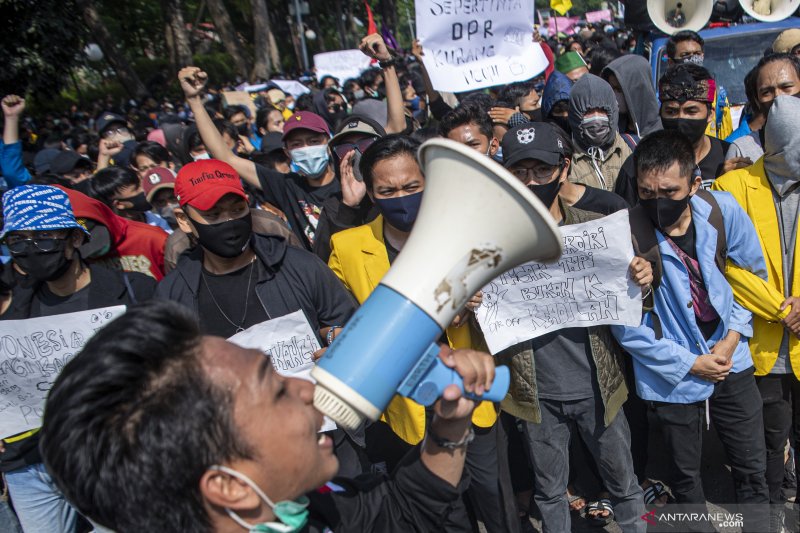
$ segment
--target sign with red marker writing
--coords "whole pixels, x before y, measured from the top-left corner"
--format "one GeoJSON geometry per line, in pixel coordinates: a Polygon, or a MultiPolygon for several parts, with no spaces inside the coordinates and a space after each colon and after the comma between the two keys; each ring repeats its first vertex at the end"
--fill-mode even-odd
{"type": "Polygon", "coordinates": [[[548,64],[540,45],[532,40],[534,24],[534,0],[417,0],[415,4],[417,33],[424,50],[423,60],[435,90],[450,92],[462,92],[531,79],[544,71],[548,64]]]}

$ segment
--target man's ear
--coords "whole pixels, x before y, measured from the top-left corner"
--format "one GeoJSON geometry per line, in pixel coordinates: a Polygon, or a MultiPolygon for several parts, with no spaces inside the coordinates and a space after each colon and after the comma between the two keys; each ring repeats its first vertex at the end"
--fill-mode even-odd
{"type": "Polygon", "coordinates": [[[194,228],[189,220],[187,215],[183,208],[178,207],[174,209],[174,213],[179,229],[185,233],[191,235],[195,235],[195,231],[194,228]]]}
{"type": "Polygon", "coordinates": [[[699,189],[702,183],[702,179],[700,175],[695,175],[692,180],[690,188],[690,195],[694,195],[699,189]]]}
{"type": "Polygon", "coordinates": [[[199,483],[200,492],[204,499],[213,505],[240,512],[258,509],[262,503],[260,498],[250,486],[237,478],[221,471],[208,469],[204,472],[199,483]]]}
{"type": "Polygon", "coordinates": [[[492,136],[490,140],[489,147],[489,154],[490,156],[494,156],[497,152],[499,148],[500,144],[499,140],[494,136],[492,136]]]}
{"type": "Polygon", "coordinates": [[[571,159],[565,157],[563,166],[562,173],[559,179],[562,184],[568,180],[569,173],[571,166],[571,159]]]}

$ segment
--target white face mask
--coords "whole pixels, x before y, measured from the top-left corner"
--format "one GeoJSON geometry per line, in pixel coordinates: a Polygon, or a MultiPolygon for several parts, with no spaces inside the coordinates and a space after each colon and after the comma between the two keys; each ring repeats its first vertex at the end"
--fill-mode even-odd
{"type": "Polygon", "coordinates": [[[250,486],[264,503],[270,507],[280,522],[267,522],[256,524],[251,524],[243,520],[238,514],[226,507],[225,510],[229,517],[246,530],[252,533],[292,533],[301,530],[308,523],[309,512],[307,508],[310,501],[304,496],[295,501],[282,501],[274,504],[261,489],[247,476],[237,471],[221,465],[213,465],[209,469],[223,472],[236,478],[250,486]]]}
{"type": "Polygon", "coordinates": [[[191,155],[193,161],[206,160],[211,159],[210,155],[206,152],[203,152],[203,153],[195,155],[191,155]]]}

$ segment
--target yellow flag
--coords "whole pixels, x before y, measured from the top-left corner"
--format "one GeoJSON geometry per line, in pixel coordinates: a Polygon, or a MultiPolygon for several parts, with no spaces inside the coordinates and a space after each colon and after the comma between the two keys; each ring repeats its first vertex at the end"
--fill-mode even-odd
{"type": "Polygon", "coordinates": [[[562,16],[564,16],[572,7],[572,0],[550,0],[550,7],[562,16]]]}

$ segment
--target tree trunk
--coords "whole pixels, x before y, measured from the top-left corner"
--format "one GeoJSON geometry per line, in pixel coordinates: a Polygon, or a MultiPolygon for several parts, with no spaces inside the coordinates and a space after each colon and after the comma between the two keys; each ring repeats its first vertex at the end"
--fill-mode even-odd
{"type": "Polygon", "coordinates": [[[269,46],[270,60],[273,71],[278,72],[282,72],[283,68],[280,60],[279,51],[277,43],[274,32],[270,31],[268,36],[269,42],[269,46]]]}
{"type": "Polygon", "coordinates": [[[166,24],[167,23],[175,57],[176,64],[172,64],[174,69],[178,69],[193,64],[191,48],[187,32],[180,0],[166,0],[162,2],[166,24]]]}
{"type": "Polygon", "coordinates": [[[148,91],[126,58],[116,47],[116,41],[110,34],[107,28],[101,19],[93,0],[77,0],[77,4],[83,13],[85,21],[93,37],[101,48],[107,62],[111,65],[125,90],[134,98],[141,99],[148,95],[148,91]]]}
{"type": "Polygon", "coordinates": [[[218,34],[228,55],[229,55],[235,70],[242,78],[247,78],[249,74],[246,61],[242,52],[229,14],[224,4],[223,0],[207,0],[208,8],[218,34]]]}
{"type": "Polygon", "coordinates": [[[336,26],[338,35],[339,47],[340,49],[344,50],[349,48],[348,43],[349,40],[346,32],[344,19],[345,15],[345,10],[341,0],[335,0],[334,5],[334,16],[336,20],[336,26]]]}
{"type": "Polygon", "coordinates": [[[271,69],[270,53],[271,37],[271,30],[267,5],[265,0],[251,0],[253,26],[254,30],[254,63],[251,75],[251,81],[258,79],[267,80],[271,69]]]}

